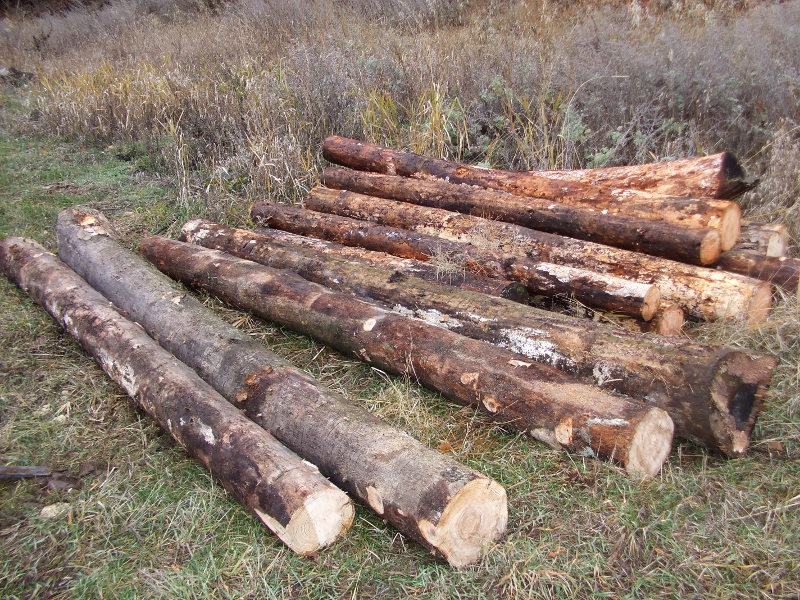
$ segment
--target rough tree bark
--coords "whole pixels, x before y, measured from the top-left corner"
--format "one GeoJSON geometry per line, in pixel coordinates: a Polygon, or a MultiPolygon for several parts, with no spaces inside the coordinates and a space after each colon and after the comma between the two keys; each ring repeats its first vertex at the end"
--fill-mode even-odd
{"type": "Polygon", "coordinates": [[[789,237],[788,228],[782,224],[747,222],[742,224],[742,231],[740,237],[731,251],[742,251],[759,253],[767,257],[781,257],[786,256],[789,243],[789,237]]]}
{"type": "MultiPolygon", "coordinates": [[[[529,172],[509,171],[480,168],[393,150],[375,145],[332,135],[323,142],[323,154],[329,161],[363,171],[372,171],[392,175],[400,175],[424,179],[436,179],[502,190],[513,194],[592,208],[610,213],[648,219],[656,219],[689,227],[711,228],[719,232],[722,251],[730,249],[738,237],[741,212],[737,203],[723,200],[676,198],[633,189],[619,190],[577,182],[556,180],[529,172]]],[[[524,205],[524,197],[519,202],[524,205]]]]}
{"type": "Polygon", "coordinates": [[[57,231],[61,256],[179,358],[192,367],[230,402],[243,409],[248,417],[265,428],[399,530],[458,567],[477,561],[485,547],[504,533],[507,517],[506,494],[502,487],[493,480],[426,446],[313,380],[245,334],[222,321],[139,256],[121,247],[114,239],[109,221],[95,211],[74,207],[59,214],[57,231]]]}
{"type": "Polygon", "coordinates": [[[570,266],[553,264],[524,257],[475,247],[461,242],[445,240],[435,236],[382,226],[354,219],[318,213],[304,209],[268,203],[256,203],[250,213],[257,222],[295,233],[318,235],[327,239],[348,245],[355,245],[368,249],[388,252],[399,256],[424,260],[436,259],[459,263],[472,272],[517,280],[525,284],[530,291],[546,296],[572,296],[588,306],[648,320],[653,316],[661,299],[657,286],[636,283],[620,278],[570,266]]]}
{"type": "Polygon", "coordinates": [[[108,301],[53,255],[31,240],[10,238],[0,243],[0,264],[7,275],[49,313],[97,362],[116,383],[181,444],[191,456],[197,459],[243,504],[296,553],[310,554],[331,543],[350,527],[353,517],[353,507],[346,495],[322,477],[316,467],[305,462],[261,428],[247,419],[185,365],[153,341],[136,325],[121,315],[108,301]]]}
{"type": "Polygon", "coordinates": [[[622,464],[631,475],[645,478],[656,474],[668,454],[674,424],[663,410],[644,406],[578,382],[554,368],[531,361],[521,355],[423,323],[315,284],[287,271],[273,269],[217,251],[151,236],[144,238],[139,249],[165,273],[215,295],[229,303],[296,330],[391,373],[408,374],[426,386],[457,402],[478,406],[503,423],[511,425],[555,447],[611,459],[622,464]]]}
{"type": "Polygon", "coordinates": [[[772,299],[770,286],[752,278],[740,276],[571,238],[546,233],[515,225],[449,211],[353,193],[315,188],[306,202],[314,210],[378,223],[385,226],[406,228],[418,232],[481,246],[489,246],[501,251],[527,255],[552,263],[579,266],[631,280],[658,286],[663,299],[678,304],[692,317],[709,320],[743,318],[754,324],[767,316],[772,299]]]}
{"type": "Polygon", "coordinates": [[[674,418],[677,434],[734,456],[745,452],[775,364],[774,358],[731,349],[702,346],[680,338],[665,339],[624,331],[586,319],[576,319],[512,302],[417,279],[412,276],[398,277],[394,271],[368,269],[339,255],[335,249],[302,244],[303,238],[289,234],[269,237],[200,220],[194,220],[183,226],[182,235],[190,241],[258,262],[299,272],[306,278],[336,289],[344,289],[382,303],[398,311],[476,339],[485,340],[578,376],[582,379],[664,408],[674,418]]]}
{"type": "Polygon", "coordinates": [[[717,264],[717,268],[722,270],[736,273],[760,279],[781,287],[789,292],[800,295],[800,259],[789,257],[768,257],[761,253],[749,251],[737,251],[733,250],[722,254],[717,264]]]}
{"type": "MultiPolygon", "coordinates": [[[[595,209],[532,198],[523,199],[503,191],[462,185],[435,180],[426,180],[329,167],[324,170],[324,184],[331,188],[463,213],[517,224],[533,229],[673,259],[694,264],[710,264],[718,258],[721,251],[721,239],[717,230],[702,228],[681,226],[656,220],[602,213],[595,209]]],[[[320,195],[333,193],[316,187],[314,192],[320,195]]]]}
{"type": "Polygon", "coordinates": [[[578,182],[618,189],[636,189],[669,196],[680,196],[703,197],[721,199],[733,199],[752,188],[756,182],[746,181],[744,172],[736,158],[730,153],[724,152],[707,156],[636,165],[576,170],[551,170],[533,171],[533,173],[554,179],[578,182]]]}

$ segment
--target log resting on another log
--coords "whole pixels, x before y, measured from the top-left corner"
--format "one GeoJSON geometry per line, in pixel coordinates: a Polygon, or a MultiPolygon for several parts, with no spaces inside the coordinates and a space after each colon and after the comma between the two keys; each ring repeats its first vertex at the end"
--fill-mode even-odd
{"type": "Polygon", "coordinates": [[[307,200],[307,206],[317,211],[373,222],[390,227],[397,227],[514,254],[521,254],[552,263],[578,266],[630,280],[658,286],[663,299],[677,304],[693,317],[700,319],[743,319],[755,324],[767,316],[772,300],[771,287],[758,280],[594,243],[537,231],[516,225],[450,211],[349,192],[314,188],[307,200]]]}
{"type": "Polygon", "coordinates": [[[406,374],[457,402],[480,407],[498,421],[513,426],[555,447],[614,460],[635,477],[649,477],[657,473],[669,453],[673,428],[672,420],[663,410],[642,405],[582,383],[553,368],[534,362],[519,354],[411,319],[308,281],[288,271],[277,270],[217,251],[153,236],[144,237],[139,250],[160,269],[175,278],[202,289],[239,308],[287,326],[390,373],[406,374]]]}
{"type": "Polygon", "coordinates": [[[340,396],[283,360],[244,333],[227,324],[139,256],[116,243],[110,223],[99,212],[75,206],[59,214],[57,231],[61,256],[179,358],[192,367],[230,402],[243,409],[248,417],[265,428],[392,525],[456,567],[479,561],[483,550],[503,533],[507,522],[506,493],[500,485],[493,480],[430,448],[340,396]]]}
{"type": "Polygon", "coordinates": [[[586,319],[579,319],[418,279],[403,272],[368,268],[339,253],[335,244],[318,245],[316,240],[272,230],[263,230],[264,235],[196,219],[184,225],[181,236],[194,243],[224,251],[260,263],[298,272],[305,278],[334,289],[348,291],[443,328],[492,343],[577,376],[583,380],[666,409],[675,422],[676,434],[736,457],[745,451],[749,444],[750,436],[763,402],[775,362],[772,357],[731,349],[702,346],[681,338],[666,339],[625,331],[586,319]]]}
{"type": "Polygon", "coordinates": [[[416,233],[348,218],[319,213],[300,208],[268,203],[256,203],[251,210],[252,217],[257,222],[295,233],[314,235],[348,245],[355,245],[367,249],[389,252],[398,256],[430,261],[437,260],[452,262],[475,273],[517,280],[525,284],[531,292],[550,297],[573,297],[587,306],[649,320],[658,308],[660,292],[657,286],[638,283],[572,266],[560,265],[477,247],[461,242],[445,240],[431,235],[416,233]]]}
{"type": "Polygon", "coordinates": [[[736,244],[731,250],[735,252],[742,251],[759,253],[767,257],[781,257],[786,256],[788,250],[790,238],[788,229],[785,225],[777,223],[766,223],[744,222],[742,226],[742,232],[736,244]]]}
{"type": "Polygon", "coordinates": [[[732,272],[764,280],[782,288],[791,293],[800,295],[800,259],[791,257],[768,257],[760,253],[748,251],[737,251],[733,250],[722,254],[717,264],[717,268],[723,271],[732,272]]]}
{"type": "Polygon", "coordinates": [[[663,221],[687,227],[709,228],[719,231],[721,250],[729,250],[739,236],[741,213],[739,206],[735,202],[705,198],[676,198],[633,189],[619,190],[577,182],[556,180],[529,172],[486,169],[394,150],[332,135],[323,142],[323,155],[329,161],[359,170],[424,179],[435,179],[502,190],[521,197],[518,202],[524,206],[526,197],[591,208],[613,214],[663,221]]]}
{"type": "MultiPolygon", "coordinates": [[[[430,207],[463,213],[516,224],[540,231],[559,234],[579,239],[695,264],[711,264],[717,259],[721,251],[721,237],[714,229],[681,226],[656,220],[602,213],[596,209],[531,198],[522,199],[506,192],[434,180],[423,180],[407,177],[380,174],[329,167],[324,170],[324,183],[327,187],[430,207]]],[[[316,187],[312,192],[321,194],[326,192],[316,187]]]]}
{"type": "Polygon", "coordinates": [[[53,255],[32,240],[9,238],[0,243],[0,265],[6,274],[50,314],[94,358],[104,371],[192,456],[201,462],[217,480],[296,553],[310,554],[335,541],[353,523],[353,507],[346,495],[321,476],[316,467],[304,461],[261,428],[246,418],[192,371],[145,334],[141,328],[121,315],[108,301],[53,255]]]}
{"type": "Polygon", "coordinates": [[[617,189],[636,189],[669,196],[678,196],[703,197],[721,199],[734,199],[755,186],[758,181],[748,181],[740,164],[733,154],[726,152],[706,156],[633,165],[574,170],[548,170],[532,171],[532,173],[554,179],[583,183],[617,189]]]}

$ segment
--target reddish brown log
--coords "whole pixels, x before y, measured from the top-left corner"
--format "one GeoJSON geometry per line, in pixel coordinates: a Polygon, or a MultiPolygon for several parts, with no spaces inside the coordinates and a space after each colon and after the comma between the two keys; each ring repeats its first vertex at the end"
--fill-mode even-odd
{"type": "Polygon", "coordinates": [[[717,268],[726,271],[737,273],[767,281],[782,288],[791,293],[800,294],[800,259],[789,257],[768,257],[760,253],[745,251],[732,251],[723,253],[717,264],[717,268]]]}
{"type": "Polygon", "coordinates": [[[634,281],[657,285],[664,299],[678,304],[692,316],[702,319],[745,319],[752,323],[760,322],[768,314],[772,299],[771,287],[755,279],[730,274],[580,240],[537,231],[516,225],[438,209],[342,191],[335,192],[315,187],[306,203],[315,210],[405,229],[520,255],[524,254],[553,263],[584,267],[634,281]]]}
{"type": "Polygon", "coordinates": [[[516,195],[593,208],[606,214],[616,214],[647,219],[655,219],[689,227],[710,228],[718,231],[722,250],[730,250],[739,235],[740,209],[736,203],[724,200],[676,198],[633,189],[619,190],[577,182],[561,181],[528,172],[510,171],[480,168],[393,150],[375,145],[332,135],[323,142],[323,154],[329,161],[363,171],[371,171],[392,175],[401,175],[423,179],[436,179],[502,190],[516,195]]]}
{"type": "Polygon", "coordinates": [[[8,238],[0,244],[0,265],[7,275],[53,316],[81,345],[116,383],[181,444],[189,454],[198,460],[241,502],[294,551],[308,555],[335,541],[352,524],[353,508],[346,495],[322,477],[317,468],[301,459],[261,428],[247,419],[185,365],[149,338],[140,327],[125,318],[103,297],[53,255],[31,240],[8,238]]]}
{"type": "MultiPolygon", "coordinates": [[[[717,259],[721,251],[721,241],[718,232],[710,229],[680,226],[655,220],[600,213],[595,209],[532,198],[520,202],[520,197],[502,191],[438,181],[379,174],[329,167],[324,170],[324,182],[327,187],[383,198],[391,199],[508,222],[538,230],[687,262],[693,264],[710,264],[717,259]]],[[[325,193],[315,188],[317,194],[325,193]]]]}
{"type": "Polygon", "coordinates": [[[58,214],[59,255],[101,292],[216,389],[231,403],[244,410],[247,416],[267,430],[391,524],[455,566],[462,566],[479,560],[485,547],[502,534],[507,520],[506,494],[499,484],[447,456],[433,450],[334,393],[271,352],[244,333],[222,321],[144,259],[115,242],[111,225],[99,212],[75,206],[58,214]]]}
{"type": "Polygon", "coordinates": [[[753,187],[755,182],[746,181],[743,169],[732,153],[724,152],[707,156],[635,165],[577,170],[551,170],[533,171],[533,173],[555,179],[608,187],[615,189],[636,189],[669,196],[680,196],[703,197],[721,199],[734,199],[753,187]]]}
{"type": "Polygon", "coordinates": [[[355,245],[372,250],[384,251],[400,256],[424,260],[439,259],[457,263],[473,272],[518,280],[523,283],[533,292],[547,296],[572,296],[588,306],[649,320],[657,309],[661,294],[656,286],[637,283],[571,266],[559,265],[476,247],[464,243],[444,240],[435,236],[410,232],[400,229],[385,227],[349,218],[322,214],[300,208],[257,202],[250,211],[253,219],[264,224],[295,233],[316,235],[348,245],[355,245]]]}
{"type": "Polygon", "coordinates": [[[191,241],[260,263],[300,273],[306,279],[379,302],[397,312],[413,316],[428,323],[504,347],[608,389],[612,389],[666,410],[675,422],[676,434],[735,456],[745,451],[775,364],[771,357],[694,344],[683,338],[660,338],[627,332],[587,319],[579,319],[418,279],[411,275],[367,267],[337,252],[347,248],[328,243],[319,247],[314,239],[263,229],[264,235],[195,219],[183,226],[182,235],[191,241]]]}
{"type": "Polygon", "coordinates": [[[668,454],[674,424],[663,410],[645,406],[572,380],[564,373],[507,350],[414,320],[305,280],[292,273],[274,269],[216,251],[152,236],[143,239],[139,249],[163,271],[182,281],[201,288],[231,304],[287,326],[387,371],[415,377],[420,383],[458,402],[479,406],[500,422],[510,424],[556,447],[596,455],[620,462],[630,474],[643,477],[655,475],[668,454]]]}
{"type": "Polygon", "coordinates": [[[671,336],[680,334],[684,325],[684,312],[679,305],[672,302],[662,300],[653,318],[649,322],[633,321],[631,325],[643,333],[651,333],[659,335],[671,336]]]}

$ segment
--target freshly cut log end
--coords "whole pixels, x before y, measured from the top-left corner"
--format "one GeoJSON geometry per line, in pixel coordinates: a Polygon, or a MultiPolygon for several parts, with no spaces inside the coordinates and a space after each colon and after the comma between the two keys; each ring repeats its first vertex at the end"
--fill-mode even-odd
{"type": "Polygon", "coordinates": [[[723,213],[718,230],[720,238],[720,250],[725,251],[730,250],[736,243],[739,238],[741,231],[741,209],[738,204],[730,203],[723,213]]]}
{"type": "MultiPolygon", "coordinates": [[[[306,499],[302,508],[294,514],[285,529],[279,537],[291,539],[293,543],[293,550],[304,555],[309,555],[331,544],[345,531],[351,526],[354,518],[354,507],[347,497],[338,490],[321,490],[306,499]]],[[[275,522],[269,515],[256,511],[260,519],[269,527],[280,527],[279,523],[275,522]]]]}
{"type": "Polygon", "coordinates": [[[700,245],[699,259],[700,265],[709,265],[717,261],[722,251],[722,240],[719,232],[715,230],[709,230],[703,238],[700,245]]]}
{"type": "Polygon", "coordinates": [[[647,331],[655,334],[668,336],[677,335],[681,332],[684,324],[684,311],[678,304],[666,301],[662,301],[653,319],[648,323],[649,327],[647,331]]]}
{"type": "Polygon", "coordinates": [[[772,290],[772,286],[768,283],[763,283],[755,288],[753,295],[748,306],[747,318],[749,324],[755,325],[765,320],[769,314],[772,304],[773,299],[772,290]]]}
{"type": "Polygon", "coordinates": [[[508,519],[507,498],[504,488],[494,481],[487,479],[477,479],[470,482],[459,491],[446,507],[437,524],[422,520],[419,525],[421,534],[430,544],[438,549],[451,565],[459,568],[478,561],[485,551],[488,541],[499,539],[505,531],[508,519]]]}
{"type": "Polygon", "coordinates": [[[645,293],[642,309],[642,319],[645,321],[650,321],[656,314],[660,306],[661,294],[659,288],[655,286],[651,286],[649,290],[645,293]]]}
{"type": "Polygon", "coordinates": [[[642,420],[639,425],[629,448],[626,470],[631,476],[645,479],[655,476],[660,470],[671,450],[671,444],[674,431],[674,422],[664,410],[653,408],[642,420]]]}

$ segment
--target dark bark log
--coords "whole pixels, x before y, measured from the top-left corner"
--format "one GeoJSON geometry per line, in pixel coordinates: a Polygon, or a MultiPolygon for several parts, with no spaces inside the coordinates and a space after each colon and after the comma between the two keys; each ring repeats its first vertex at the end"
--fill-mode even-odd
{"type": "MultiPolygon", "coordinates": [[[[673,259],[694,264],[710,264],[718,258],[722,247],[719,233],[714,230],[694,227],[690,228],[660,221],[612,214],[604,214],[595,209],[532,198],[522,198],[502,191],[462,185],[435,180],[423,180],[407,177],[378,174],[339,168],[325,168],[323,181],[327,187],[383,198],[391,199],[513,223],[533,229],[673,259]]],[[[326,194],[324,190],[316,188],[311,193],[326,194]]]]}
{"type": "Polygon", "coordinates": [[[197,459],[241,502],[294,551],[308,555],[335,541],[352,524],[353,507],[346,495],[322,477],[316,467],[305,462],[265,431],[247,419],[185,365],[149,338],[140,327],[123,317],[108,301],[54,256],[33,241],[10,237],[0,244],[0,264],[7,275],[53,316],[81,345],[116,383],[181,444],[191,456],[197,459]]]}
{"type": "Polygon", "coordinates": [[[459,567],[478,560],[484,547],[503,533],[507,519],[506,495],[502,487],[493,480],[424,445],[313,380],[245,334],[222,321],[139,256],[121,247],[113,238],[109,224],[98,212],[74,207],[58,215],[59,252],[65,260],[177,356],[192,367],[231,402],[245,410],[247,416],[267,430],[398,529],[459,567]]]}
{"type": "Polygon", "coordinates": [[[551,445],[575,452],[593,454],[620,462],[632,476],[649,477],[658,472],[669,451],[673,425],[665,411],[645,406],[576,381],[558,370],[526,359],[521,355],[423,323],[300,278],[295,274],[192,245],[151,236],[143,239],[139,249],[163,271],[180,280],[203,289],[229,303],[296,330],[391,373],[407,374],[454,401],[482,408],[500,422],[511,425],[551,445]]]}
{"type": "Polygon", "coordinates": [[[748,181],[740,164],[731,153],[725,152],[707,156],[636,165],[576,170],[546,170],[533,172],[553,179],[577,182],[608,187],[614,189],[637,189],[670,196],[678,196],[703,197],[721,199],[733,199],[755,186],[756,181],[748,181]]]}
{"type": "Polygon", "coordinates": [[[759,253],[767,257],[781,257],[786,256],[789,244],[789,235],[787,227],[782,224],[746,222],[742,224],[742,232],[736,244],[731,250],[735,252],[743,251],[759,253]]]}
{"type": "MultiPolygon", "coordinates": [[[[729,201],[704,198],[676,198],[633,189],[619,190],[577,182],[555,180],[529,172],[509,171],[480,168],[398,151],[349,139],[332,136],[323,141],[323,154],[329,161],[360,170],[425,179],[436,179],[502,190],[518,196],[535,198],[591,208],[609,213],[647,219],[655,219],[688,227],[709,228],[719,231],[721,250],[729,250],[738,238],[741,212],[737,204],[729,201]]],[[[518,201],[524,206],[524,197],[518,201]]]]}
{"type": "Polygon", "coordinates": [[[298,245],[296,236],[283,236],[277,244],[274,238],[195,219],[184,226],[183,235],[191,241],[261,263],[289,269],[328,287],[347,290],[428,322],[473,338],[487,341],[580,377],[584,380],[663,408],[674,418],[677,434],[734,456],[744,452],[763,401],[775,362],[773,358],[726,348],[715,348],[691,343],[681,338],[666,339],[623,331],[586,319],[576,319],[512,302],[409,277],[399,278],[391,271],[369,269],[338,256],[329,248],[321,252],[313,246],[298,245]]]}
{"type": "Polygon", "coordinates": [[[590,270],[658,286],[663,299],[678,304],[694,317],[708,320],[741,318],[755,324],[767,316],[772,299],[771,287],[753,278],[724,274],[718,271],[575,239],[546,233],[515,225],[449,211],[347,192],[333,192],[319,193],[315,188],[306,203],[315,210],[378,223],[385,226],[406,228],[418,232],[517,254],[525,254],[539,260],[574,266],[583,266],[590,270]]]}
{"type": "Polygon", "coordinates": [[[573,296],[585,305],[648,320],[654,315],[660,300],[660,292],[656,286],[637,283],[571,266],[559,265],[476,247],[464,243],[444,240],[435,236],[410,232],[400,229],[385,227],[353,219],[317,213],[299,208],[267,203],[256,203],[251,211],[253,219],[263,224],[295,233],[316,235],[347,245],[356,245],[366,249],[384,251],[403,257],[427,260],[447,261],[478,274],[514,279],[525,284],[530,291],[546,296],[573,296]]]}
{"type": "Polygon", "coordinates": [[[737,273],[756,278],[769,282],[784,289],[789,292],[800,295],[800,259],[789,257],[768,257],[756,252],[732,250],[723,254],[717,264],[717,268],[726,271],[737,273]]]}
{"type": "Polygon", "coordinates": [[[15,480],[29,478],[47,477],[52,473],[51,469],[47,467],[37,466],[19,466],[9,465],[7,466],[0,466],[0,480],[15,480]]]}

